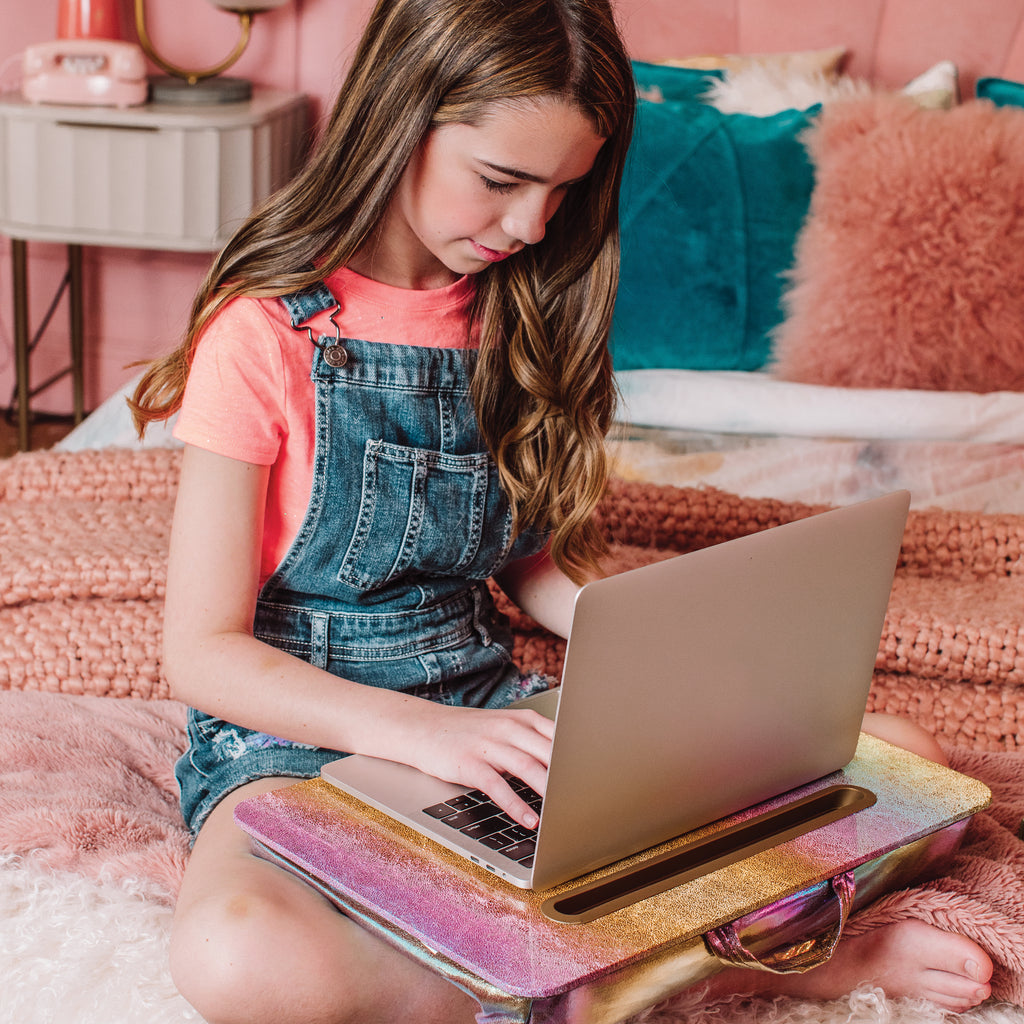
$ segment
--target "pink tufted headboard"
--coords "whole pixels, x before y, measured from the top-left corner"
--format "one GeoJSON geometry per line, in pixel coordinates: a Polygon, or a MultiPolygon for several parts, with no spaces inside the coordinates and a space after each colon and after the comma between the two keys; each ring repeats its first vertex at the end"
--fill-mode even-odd
{"type": "Polygon", "coordinates": [[[849,49],[845,71],[890,87],[902,85],[940,60],[952,60],[959,68],[962,95],[970,98],[976,78],[990,75],[1024,80],[1024,4],[1016,0],[772,0],[615,0],[620,25],[634,57],[652,61],[705,53],[746,53],[818,49],[841,45],[849,49]]]}
{"type": "MultiPolygon", "coordinates": [[[[887,86],[900,86],[941,60],[952,60],[959,66],[962,97],[971,97],[976,78],[989,74],[1024,81],[1024,3],[1020,0],[613,0],[628,47],[636,58],[650,61],[705,53],[790,51],[844,46],[849,50],[846,71],[887,86]]],[[[87,406],[94,407],[134,373],[125,364],[163,351],[176,341],[207,260],[201,256],[92,248],[86,253],[86,312],[87,406]]],[[[252,45],[235,70],[262,84],[306,92],[318,114],[329,101],[368,14],[373,0],[296,0],[257,20],[252,45]]],[[[202,0],[149,0],[149,27],[165,56],[182,65],[204,65],[218,60],[235,43],[235,21],[202,0]]],[[[0,65],[31,43],[52,39],[56,30],[56,4],[0,4],[0,65]]],[[[33,312],[41,311],[64,273],[63,252],[58,246],[34,245],[30,253],[33,312]]],[[[14,374],[8,354],[11,332],[9,247],[0,239],[0,404],[11,392],[14,374]]],[[[62,317],[53,324],[33,363],[33,379],[43,380],[66,364],[67,330],[62,317]]],[[[69,388],[62,382],[37,399],[36,407],[59,412],[70,409],[69,388]]],[[[3,84],[10,86],[11,66],[7,64],[3,84]]],[[[131,4],[124,0],[125,23],[131,4]]]]}

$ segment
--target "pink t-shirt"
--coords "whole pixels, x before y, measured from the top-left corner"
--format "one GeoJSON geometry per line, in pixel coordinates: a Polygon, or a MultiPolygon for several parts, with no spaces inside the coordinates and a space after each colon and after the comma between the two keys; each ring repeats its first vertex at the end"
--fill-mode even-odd
{"type": "MultiPolygon", "coordinates": [[[[261,559],[261,583],[273,572],[290,546],[304,518],[311,492],[315,434],[314,386],[310,378],[313,348],[305,329],[293,330],[287,311],[277,299],[238,298],[224,307],[199,340],[174,434],[179,440],[215,453],[251,463],[271,466],[261,559]]],[[[343,269],[330,276],[325,283],[342,305],[336,320],[343,338],[447,348],[474,347],[469,328],[469,315],[475,291],[474,279],[467,276],[442,289],[420,291],[387,286],[343,269]]],[[[315,336],[336,334],[328,311],[308,322],[315,336]]]]}

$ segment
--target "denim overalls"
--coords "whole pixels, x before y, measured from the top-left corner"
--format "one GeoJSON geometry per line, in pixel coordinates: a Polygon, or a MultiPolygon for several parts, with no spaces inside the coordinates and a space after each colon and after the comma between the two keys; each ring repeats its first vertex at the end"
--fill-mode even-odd
{"type": "MultiPolygon", "coordinates": [[[[287,555],[260,591],[254,623],[255,637],[339,676],[453,705],[500,707],[551,684],[545,677],[522,677],[511,661],[511,634],[506,619],[496,609],[485,581],[509,562],[540,551],[545,539],[530,531],[512,540],[510,508],[477,426],[468,390],[476,352],[314,336],[303,324],[322,311],[338,309],[337,300],[323,284],[282,298],[295,330],[310,337],[316,408],[316,436],[312,492],[306,517],[287,555]]],[[[290,742],[190,710],[188,727],[190,746],[176,766],[185,820],[196,832],[208,813],[230,790],[262,776],[312,777],[340,752],[290,742]]]]}

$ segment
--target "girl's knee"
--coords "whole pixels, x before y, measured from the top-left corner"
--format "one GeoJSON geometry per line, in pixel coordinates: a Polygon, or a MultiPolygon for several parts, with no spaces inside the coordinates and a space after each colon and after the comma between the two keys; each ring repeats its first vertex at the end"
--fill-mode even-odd
{"type": "Polygon", "coordinates": [[[948,759],[934,735],[910,719],[883,713],[869,713],[864,716],[863,731],[869,734],[917,754],[939,764],[948,765],[948,759]]]}
{"type": "Polygon", "coordinates": [[[246,1002],[242,995],[248,983],[248,975],[259,973],[260,944],[265,957],[272,947],[262,929],[255,927],[254,912],[230,912],[222,899],[211,899],[191,904],[187,911],[177,913],[173,924],[169,951],[171,976],[180,993],[212,1024],[233,1020],[232,1012],[239,1013],[246,1002]],[[247,930],[246,919],[254,926],[247,930]]]}
{"type": "Polygon", "coordinates": [[[238,1020],[249,1024],[262,1018],[253,1008],[264,1007],[269,1019],[288,1020],[287,1002],[296,998],[296,988],[315,956],[314,936],[309,926],[280,893],[250,890],[219,895],[199,900],[175,916],[170,943],[170,972],[179,992],[212,1024],[226,1024],[238,1020]]]}

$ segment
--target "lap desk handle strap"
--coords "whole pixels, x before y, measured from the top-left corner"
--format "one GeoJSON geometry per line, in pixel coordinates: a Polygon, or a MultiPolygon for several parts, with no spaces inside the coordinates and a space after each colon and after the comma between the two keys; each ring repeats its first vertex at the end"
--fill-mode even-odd
{"type": "Polygon", "coordinates": [[[829,960],[835,951],[847,920],[852,911],[856,892],[855,872],[849,871],[836,876],[830,880],[830,888],[835,897],[836,919],[835,924],[824,932],[760,956],[745,945],[740,935],[743,926],[739,920],[708,931],[704,937],[710,951],[724,964],[761,969],[774,973],[803,973],[829,960]]]}
{"type": "MultiPolygon", "coordinates": [[[[864,734],[848,768],[786,795],[788,800],[839,784],[869,789],[877,802],[851,815],[583,923],[551,919],[542,907],[572,885],[538,893],[517,889],[316,778],[240,802],[234,815],[263,853],[303,877],[385,939],[478,997],[489,1021],[546,1021],[545,1006],[587,1005],[586,1017],[559,1011],[560,1021],[615,1021],[705,977],[729,963],[777,971],[806,970],[830,956],[851,910],[909,882],[937,857],[955,849],[966,818],[987,806],[992,796],[985,785],[864,734]]],[[[776,804],[775,800],[657,848],[663,853],[730,828],[776,804]]],[[[593,875],[598,880],[623,868],[618,865],[593,875]]]]}

